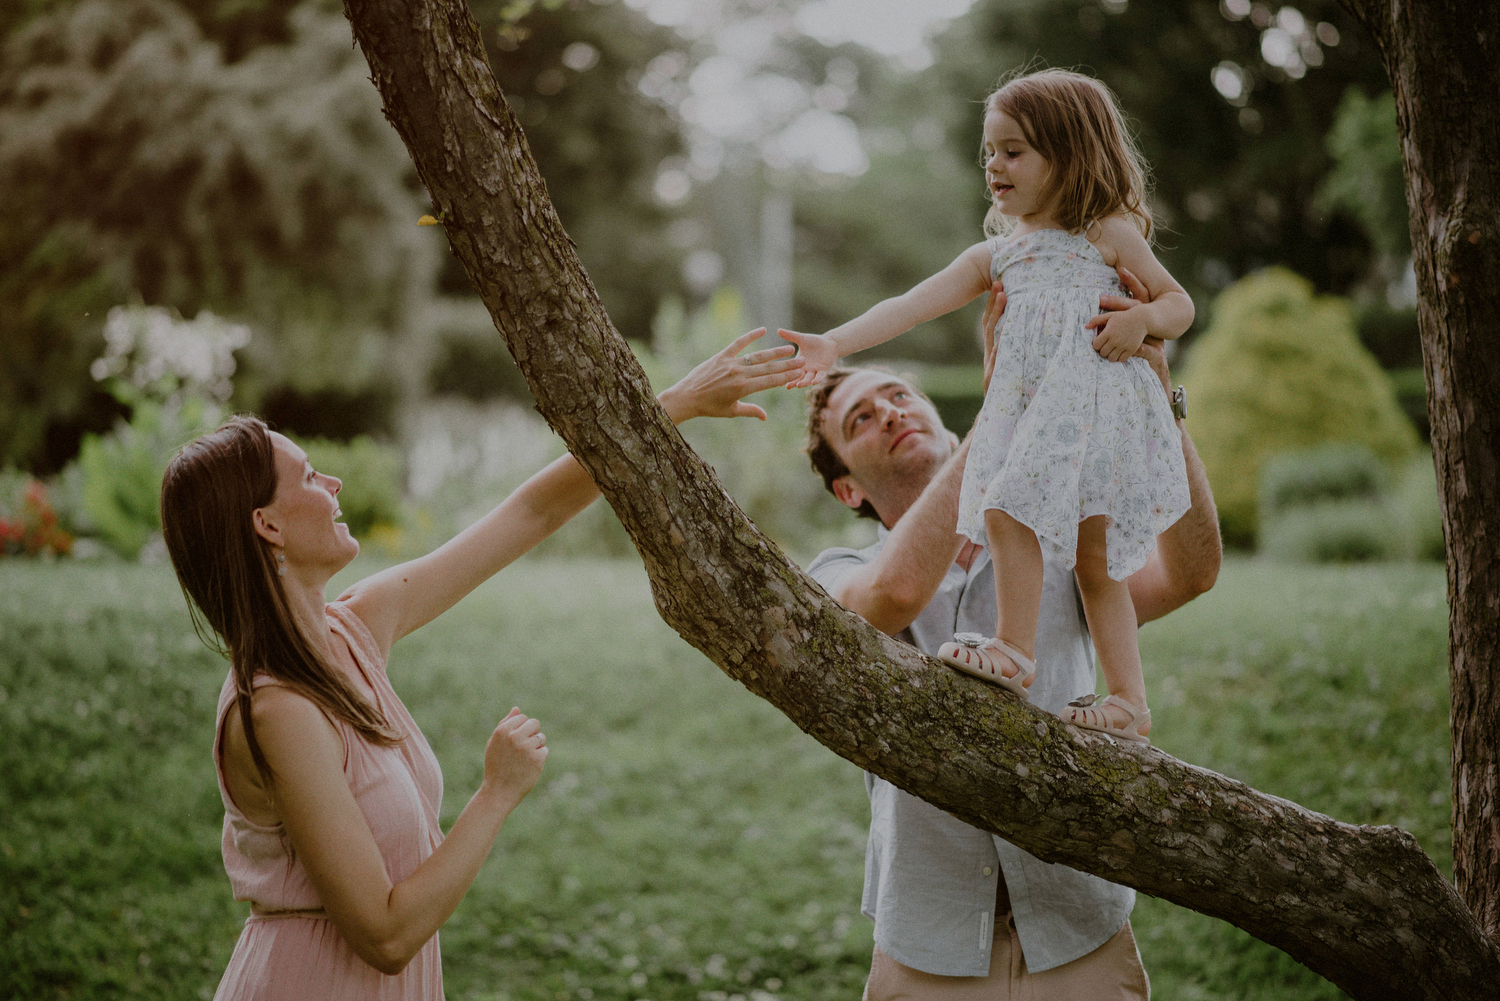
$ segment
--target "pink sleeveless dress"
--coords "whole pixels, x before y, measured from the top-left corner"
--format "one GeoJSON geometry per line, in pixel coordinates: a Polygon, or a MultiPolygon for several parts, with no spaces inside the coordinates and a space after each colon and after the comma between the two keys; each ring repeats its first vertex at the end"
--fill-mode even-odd
{"type": "MultiPolygon", "coordinates": [[[[300,861],[288,858],[290,845],[281,826],[265,827],[252,822],[235,805],[225,784],[219,750],[224,722],[236,697],[232,674],[226,681],[219,700],[214,757],[225,814],[221,852],[236,900],[250,902],[252,910],[215,996],[215,1001],[288,1001],[358,999],[401,1001],[440,1001],[444,998],[438,935],[434,935],[399,975],[387,976],[362,961],[322,910],[321,901],[300,861]]],[[[336,602],[327,606],[328,623],[334,635],[336,661],[406,739],[397,747],[372,746],[341,721],[335,723],[347,750],[344,771],[354,796],[371,829],[393,884],[409,877],[442,841],[439,817],[443,781],[438,763],[416,724],[388,682],[384,659],[364,622],[345,606],[336,602]]],[[[254,685],[275,684],[269,677],[260,676],[254,685]]]]}

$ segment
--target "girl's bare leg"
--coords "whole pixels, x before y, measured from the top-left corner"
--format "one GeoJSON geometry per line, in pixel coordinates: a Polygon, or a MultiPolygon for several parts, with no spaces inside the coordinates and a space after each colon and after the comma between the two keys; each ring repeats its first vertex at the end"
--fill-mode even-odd
{"type": "MultiPolygon", "coordinates": [[[[1096,516],[1081,521],[1075,570],[1090,632],[1110,694],[1117,696],[1144,710],[1147,704],[1138,644],[1137,619],[1127,582],[1113,580],[1108,576],[1104,516],[1096,516]]],[[[1129,714],[1117,706],[1100,706],[1114,728],[1129,724],[1129,714]]],[[[1142,735],[1150,731],[1149,723],[1141,727],[1142,735]]]]}
{"type": "MultiPolygon", "coordinates": [[[[985,526],[996,586],[997,606],[996,637],[1034,660],[1043,577],[1043,567],[1040,546],[1032,530],[997,508],[985,511],[985,526]]],[[[1013,670],[1001,669],[1005,677],[1013,677],[1021,668],[1012,662],[1013,670]]],[[[994,655],[1005,661],[1011,661],[1002,652],[993,651],[994,655]]]]}

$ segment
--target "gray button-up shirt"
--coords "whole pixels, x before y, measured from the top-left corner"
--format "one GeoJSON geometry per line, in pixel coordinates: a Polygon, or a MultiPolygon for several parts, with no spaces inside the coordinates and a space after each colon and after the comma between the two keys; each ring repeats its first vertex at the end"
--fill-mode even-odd
{"type": "MultiPolygon", "coordinates": [[[[1123,926],[1134,905],[1135,891],[1061,865],[1045,863],[1008,842],[965,823],[877,777],[866,774],[872,814],[861,911],[875,922],[875,944],[895,961],[927,973],[951,976],[988,975],[998,870],[1004,873],[1018,935],[1029,972],[1042,972],[1093,952],[1123,926]]],[[[1039,672],[1029,692],[1030,700],[1045,711],[1060,712],[1071,698],[1095,689],[1092,651],[1073,574],[1043,547],[1044,581],[1036,649],[1039,672]]],[[[988,554],[981,552],[967,572],[952,564],[930,604],[900,637],[931,655],[958,630],[993,635],[996,611],[994,579],[988,554]]],[[[877,556],[888,534],[882,525],[879,542],[863,550],[836,548],[822,552],[807,571],[829,592],[877,556]]]]}

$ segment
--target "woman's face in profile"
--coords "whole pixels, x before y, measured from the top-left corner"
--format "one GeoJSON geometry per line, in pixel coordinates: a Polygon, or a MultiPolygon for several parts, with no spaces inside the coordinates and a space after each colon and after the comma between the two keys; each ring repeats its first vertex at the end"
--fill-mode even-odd
{"type": "Polygon", "coordinates": [[[360,550],[346,525],[336,519],[342,515],[337,498],[343,484],[335,477],[314,471],[303,449],[278,432],[269,432],[273,447],[277,483],[272,503],[259,510],[258,527],[263,525],[279,531],[281,545],[287,561],[288,573],[319,569],[332,574],[347,565],[360,550]]]}

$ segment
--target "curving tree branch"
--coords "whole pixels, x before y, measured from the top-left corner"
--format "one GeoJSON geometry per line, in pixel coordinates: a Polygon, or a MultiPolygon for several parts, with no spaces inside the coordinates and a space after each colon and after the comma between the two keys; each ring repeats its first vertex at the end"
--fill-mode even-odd
{"type": "Polygon", "coordinates": [[[1412,837],[1397,829],[1349,826],[1153,750],[1122,748],[945,668],[875,630],[830,599],[749,522],[656,406],[636,359],[613,328],[554,213],[525,141],[491,75],[477,27],[461,0],[346,0],[346,9],[394,126],[405,141],[459,256],[533,391],[538,408],[593,476],[641,552],[661,617],[722,669],[838,754],[977,826],[998,833],[1041,858],[1089,871],[1226,920],[1283,949],[1359,999],[1483,997],[1500,979],[1500,953],[1412,837]]]}

